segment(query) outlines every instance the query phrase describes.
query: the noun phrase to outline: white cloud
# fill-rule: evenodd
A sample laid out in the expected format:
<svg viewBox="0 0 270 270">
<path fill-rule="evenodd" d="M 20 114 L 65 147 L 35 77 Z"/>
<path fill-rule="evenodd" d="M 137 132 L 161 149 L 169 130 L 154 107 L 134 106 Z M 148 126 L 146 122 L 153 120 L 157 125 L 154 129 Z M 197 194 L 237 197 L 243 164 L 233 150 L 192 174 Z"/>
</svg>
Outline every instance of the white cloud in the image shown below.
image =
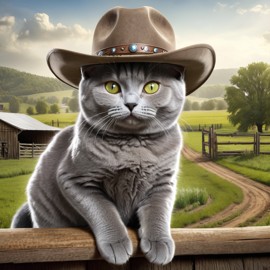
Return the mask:
<svg viewBox="0 0 270 270">
<path fill-rule="evenodd" d="M 67 26 L 60 22 L 56 23 L 51 22 L 50 17 L 44 13 L 37 13 L 30 19 L 23 21 L 20 27 L 16 22 L 16 18 L 13 16 L 7 16 L 0 18 L 0 57 L 1 61 L 0 65 L 12 67 L 22 70 L 42 75 L 50 76 L 52 75 L 47 66 L 46 61 L 46 56 L 49 51 L 54 48 L 60 48 L 89 54 L 92 40 L 92 31 L 78 24 Z"/>
<path fill-rule="evenodd" d="M 1 18 L 0 19 L 0 27 L 12 27 L 15 23 L 15 17 L 13 16 L 5 16 Z"/>
<path fill-rule="evenodd" d="M 85 29 L 81 26 L 77 24 L 70 27 L 66 26 L 61 23 L 53 24 L 50 20 L 49 16 L 44 13 L 37 13 L 33 18 L 29 20 L 25 20 L 25 21 L 18 35 L 18 40 L 23 40 L 40 41 L 47 42 L 56 40 L 60 40 L 74 38 L 78 38 L 82 39 L 90 37 L 91 31 Z"/>
<path fill-rule="evenodd" d="M 235 11 L 239 14 L 242 15 L 243 15 L 247 13 L 253 13 L 258 14 L 269 15 L 270 13 L 270 7 L 267 6 L 269 5 L 264 5 L 258 4 L 253 7 L 249 9 L 239 8 Z"/>
</svg>

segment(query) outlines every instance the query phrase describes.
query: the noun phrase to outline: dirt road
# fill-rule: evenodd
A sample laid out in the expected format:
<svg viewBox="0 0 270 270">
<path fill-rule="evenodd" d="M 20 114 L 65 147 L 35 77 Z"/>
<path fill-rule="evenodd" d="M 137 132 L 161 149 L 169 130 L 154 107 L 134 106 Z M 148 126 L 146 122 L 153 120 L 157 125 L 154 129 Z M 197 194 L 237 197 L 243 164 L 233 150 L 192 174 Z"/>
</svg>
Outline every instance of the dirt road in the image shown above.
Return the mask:
<svg viewBox="0 0 270 270">
<path fill-rule="evenodd" d="M 252 180 L 223 167 L 205 158 L 200 154 L 185 146 L 182 152 L 185 157 L 189 160 L 196 162 L 198 165 L 228 181 L 233 183 L 241 188 L 243 192 L 244 196 L 242 203 L 238 204 L 233 204 L 221 212 L 209 218 L 192 225 L 191 227 L 196 227 L 206 225 L 206 224 L 215 222 L 222 221 L 222 227 L 236 227 L 251 219 L 257 218 L 261 216 L 265 213 L 270 209 L 270 187 L 259 183 Z M 224 222 L 227 218 L 230 221 Z M 234 215 L 235 217 L 231 219 Z"/>
</svg>

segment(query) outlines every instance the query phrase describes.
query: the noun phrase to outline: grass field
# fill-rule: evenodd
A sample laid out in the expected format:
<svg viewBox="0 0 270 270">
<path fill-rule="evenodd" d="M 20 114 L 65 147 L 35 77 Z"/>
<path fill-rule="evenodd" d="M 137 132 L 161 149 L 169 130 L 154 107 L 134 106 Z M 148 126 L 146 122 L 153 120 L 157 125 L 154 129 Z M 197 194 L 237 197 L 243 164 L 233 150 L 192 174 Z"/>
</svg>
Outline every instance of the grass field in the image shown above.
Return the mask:
<svg viewBox="0 0 270 270">
<path fill-rule="evenodd" d="M 9 227 L 12 217 L 21 204 L 26 201 L 25 189 L 26 185 L 38 159 L 24 159 L 22 160 L 0 160 L 0 167 L 5 169 L 0 171 L 0 228 L 5 228 Z"/>
</svg>

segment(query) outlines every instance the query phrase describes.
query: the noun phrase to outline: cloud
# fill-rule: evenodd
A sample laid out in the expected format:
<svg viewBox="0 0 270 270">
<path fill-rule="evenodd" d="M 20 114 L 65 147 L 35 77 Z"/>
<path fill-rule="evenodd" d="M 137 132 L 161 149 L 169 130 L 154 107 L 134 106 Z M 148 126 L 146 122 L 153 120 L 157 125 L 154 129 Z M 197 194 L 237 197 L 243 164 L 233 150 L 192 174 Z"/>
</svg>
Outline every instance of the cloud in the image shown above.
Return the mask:
<svg viewBox="0 0 270 270">
<path fill-rule="evenodd" d="M 243 15 L 247 13 L 261 14 L 265 15 L 269 15 L 270 13 L 270 7 L 267 6 L 269 5 L 264 5 L 258 4 L 253 7 L 249 9 L 239 8 L 235 11 L 239 14 L 242 15 Z"/>
<path fill-rule="evenodd" d="M 15 68 L 36 74 L 50 76 L 52 75 L 49 70 L 46 63 L 46 54 L 53 48 L 61 48 L 69 50 L 76 51 L 83 53 L 90 53 L 92 37 L 92 31 L 83 27 L 79 24 L 75 24 L 71 26 L 67 26 L 60 22 L 56 23 L 51 22 L 49 15 L 44 13 L 36 13 L 33 17 L 27 20 L 26 19 L 18 24 L 14 16 L 7 16 L 0 18 L 0 53 L 1 65 Z"/>
<path fill-rule="evenodd" d="M 15 17 L 13 16 L 5 16 L 1 18 L 0 19 L 0 27 L 12 27 L 15 23 Z"/>
<path fill-rule="evenodd" d="M 36 13 L 33 18 L 29 20 L 25 20 L 21 30 L 18 35 L 18 40 L 40 41 L 47 42 L 56 40 L 60 40 L 74 38 L 87 38 L 91 35 L 91 31 L 85 29 L 78 24 L 74 24 L 76 25 L 70 27 L 66 26 L 61 23 L 53 24 L 50 20 L 49 16 L 44 13 Z"/>
</svg>

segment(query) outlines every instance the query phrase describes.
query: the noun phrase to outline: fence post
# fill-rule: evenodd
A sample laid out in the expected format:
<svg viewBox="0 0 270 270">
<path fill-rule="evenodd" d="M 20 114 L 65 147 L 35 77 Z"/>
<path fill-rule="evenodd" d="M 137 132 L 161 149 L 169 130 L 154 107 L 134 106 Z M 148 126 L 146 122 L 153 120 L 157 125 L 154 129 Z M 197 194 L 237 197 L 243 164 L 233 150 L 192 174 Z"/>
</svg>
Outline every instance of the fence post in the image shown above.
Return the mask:
<svg viewBox="0 0 270 270">
<path fill-rule="evenodd" d="M 256 155 L 260 155 L 260 133 L 258 132 L 256 132 Z"/>
<path fill-rule="evenodd" d="M 202 131 L 202 154 L 205 155 L 205 139 L 204 128 Z"/>
<path fill-rule="evenodd" d="M 32 159 L 34 156 L 34 143 L 32 143 Z"/>
</svg>

